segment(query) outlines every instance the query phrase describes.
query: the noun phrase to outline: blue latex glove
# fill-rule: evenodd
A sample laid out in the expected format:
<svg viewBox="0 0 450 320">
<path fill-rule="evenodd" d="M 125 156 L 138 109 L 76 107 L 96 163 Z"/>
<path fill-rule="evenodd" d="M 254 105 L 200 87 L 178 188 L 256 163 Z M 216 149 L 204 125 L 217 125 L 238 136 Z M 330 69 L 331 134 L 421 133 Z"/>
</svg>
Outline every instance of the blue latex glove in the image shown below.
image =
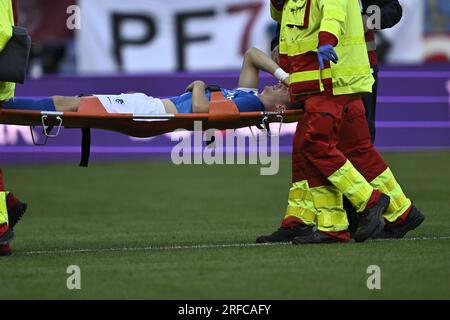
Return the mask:
<svg viewBox="0 0 450 320">
<path fill-rule="evenodd" d="M 324 62 L 329 61 L 336 63 L 338 62 L 338 57 L 332 45 L 325 45 L 319 47 L 317 52 L 319 61 L 320 69 L 324 69 Z"/>
</svg>

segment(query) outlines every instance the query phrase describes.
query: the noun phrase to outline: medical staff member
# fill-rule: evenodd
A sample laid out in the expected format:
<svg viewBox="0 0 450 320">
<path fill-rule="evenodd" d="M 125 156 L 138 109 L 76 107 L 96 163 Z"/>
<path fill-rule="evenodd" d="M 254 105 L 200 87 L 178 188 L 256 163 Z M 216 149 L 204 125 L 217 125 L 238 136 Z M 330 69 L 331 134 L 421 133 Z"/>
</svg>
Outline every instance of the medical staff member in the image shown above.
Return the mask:
<svg viewBox="0 0 450 320">
<path fill-rule="evenodd" d="M 14 235 L 12 230 L 15 225 L 20 219 L 26 211 L 27 205 L 15 198 L 13 194 L 5 190 L 5 186 L 3 180 L 3 173 L 0 168 L 0 256 L 9 255 L 11 254 L 11 250 L 9 242 L 13 239 Z M 5 48 L 5 47 L 12 36 L 14 21 L 13 4 L 11 0 L 0 0 L 0 54 Z M 15 84 L 8 82 L 0 82 L 0 103 L 1 103 L 10 99 L 14 96 Z"/>
<path fill-rule="evenodd" d="M 375 142 L 376 130 L 375 122 L 376 118 L 376 111 L 378 87 L 378 63 L 375 39 L 375 32 L 376 28 L 385 29 L 395 26 L 402 18 L 402 8 L 398 0 L 361 0 L 362 13 L 365 36 L 371 70 L 375 81 L 372 88 L 372 92 L 362 97 L 370 133 L 371 141 L 373 143 Z M 352 235 L 355 231 L 358 223 L 358 216 L 348 200 L 344 198 L 344 207 L 347 213 L 350 225 L 349 229 Z M 368 10 L 370 6 L 375 6 L 379 8 L 379 21 L 376 21 L 377 17 L 372 7 Z"/>
<path fill-rule="evenodd" d="M 365 37 L 372 74 L 375 81 L 372 87 L 372 92 L 362 97 L 364 105 L 366 117 L 370 132 L 371 142 L 374 143 L 376 131 L 375 123 L 378 86 L 378 65 L 375 38 L 375 32 L 376 28 L 385 29 L 395 26 L 402 18 L 402 8 L 398 0 L 361 0 L 360 4 L 362 11 L 363 25 L 365 33 Z M 347 213 L 350 225 L 349 227 L 351 235 L 355 232 L 358 224 L 358 216 L 348 200 L 344 197 L 344 208 Z M 275 61 L 279 62 L 279 38 L 280 26 L 278 23 L 276 34 L 271 43 L 272 57 Z"/>
<path fill-rule="evenodd" d="M 374 81 L 371 73 L 364 33 L 359 0 L 289 0 L 285 1 L 271 0 L 271 13 L 273 18 L 281 24 L 279 50 L 281 67 L 290 73 L 290 90 L 292 102 L 305 102 L 305 115 L 298 125 L 294 140 L 292 169 L 293 173 L 293 184 L 289 194 L 288 207 L 280 229 L 270 235 L 259 237 L 256 242 L 273 242 L 292 241 L 297 244 L 348 241 L 350 237 L 347 216 L 342 203 L 343 194 L 347 197 L 360 215 L 360 221 L 354 237 L 358 241 L 363 241 L 370 237 L 379 236 L 387 238 L 402 237 L 422 223 L 424 217 L 405 195 L 389 168 L 371 142 L 361 96 L 371 92 Z M 380 221 L 382 214 L 386 223 L 385 227 Z"/>
</svg>

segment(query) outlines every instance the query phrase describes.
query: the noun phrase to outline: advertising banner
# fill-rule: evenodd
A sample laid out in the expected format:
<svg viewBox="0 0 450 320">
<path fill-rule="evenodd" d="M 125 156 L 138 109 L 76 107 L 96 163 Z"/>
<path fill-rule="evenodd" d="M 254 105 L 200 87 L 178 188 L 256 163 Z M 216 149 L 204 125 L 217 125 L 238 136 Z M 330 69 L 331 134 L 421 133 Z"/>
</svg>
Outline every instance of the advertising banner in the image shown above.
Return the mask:
<svg viewBox="0 0 450 320">
<path fill-rule="evenodd" d="M 136 72 L 224 70 L 239 69 L 246 49 L 255 46 L 267 52 L 274 23 L 270 17 L 269 1 L 261 0 L 200 0 L 190 1 L 168 0 L 114 0 L 104 1 L 80 0 L 81 16 L 81 27 L 77 34 L 77 46 L 80 72 L 115 72 L 119 71 Z"/>
</svg>

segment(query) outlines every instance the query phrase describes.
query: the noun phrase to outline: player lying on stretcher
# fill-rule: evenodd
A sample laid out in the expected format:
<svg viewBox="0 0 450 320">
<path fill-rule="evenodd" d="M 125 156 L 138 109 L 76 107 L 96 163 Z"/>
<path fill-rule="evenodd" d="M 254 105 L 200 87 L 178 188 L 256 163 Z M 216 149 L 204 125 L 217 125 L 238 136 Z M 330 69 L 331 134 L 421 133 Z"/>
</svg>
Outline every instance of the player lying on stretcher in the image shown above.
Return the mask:
<svg viewBox="0 0 450 320">
<path fill-rule="evenodd" d="M 221 88 L 223 95 L 228 99 L 232 99 L 238 108 L 239 112 L 264 111 L 275 111 L 286 109 L 289 104 L 289 75 L 285 72 L 272 60 L 259 49 L 251 48 L 246 52 L 240 74 L 238 88 L 232 90 Z M 186 92 L 181 95 L 166 99 L 159 99 L 140 93 L 113 95 L 93 95 L 98 98 L 105 109 L 110 113 L 128 113 L 144 115 L 187 113 L 207 113 L 209 108 L 210 93 L 204 81 L 194 81 L 186 88 Z M 32 99 L 15 98 L 5 103 L 3 108 L 8 109 L 55 111 L 68 111 L 77 112 L 81 98 L 77 97 L 54 96 L 49 98 L 40 100 Z M 273 74 L 281 82 L 273 86 L 266 86 L 262 92 L 258 94 L 259 76 L 260 70 Z"/>
</svg>

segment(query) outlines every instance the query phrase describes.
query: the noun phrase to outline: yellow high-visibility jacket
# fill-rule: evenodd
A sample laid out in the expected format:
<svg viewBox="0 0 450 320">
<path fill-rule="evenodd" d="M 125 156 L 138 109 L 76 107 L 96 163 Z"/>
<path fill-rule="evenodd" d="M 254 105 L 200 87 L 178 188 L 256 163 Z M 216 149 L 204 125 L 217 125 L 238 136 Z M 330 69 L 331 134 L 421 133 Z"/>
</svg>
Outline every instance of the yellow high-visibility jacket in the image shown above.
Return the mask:
<svg viewBox="0 0 450 320">
<path fill-rule="evenodd" d="M 11 0 L 0 0 L 0 53 L 1 53 L 12 36 L 14 21 L 12 2 Z M 0 101 L 6 101 L 10 99 L 14 96 L 15 87 L 15 83 L 5 82 L 0 82 Z"/>
<path fill-rule="evenodd" d="M 324 92 L 326 87 L 332 89 L 332 95 L 339 95 L 371 92 L 374 80 L 371 73 L 365 40 L 360 8 L 359 0 L 287 0 L 284 5 L 279 5 L 277 0 L 271 0 L 271 17 L 281 24 L 279 49 L 281 67 L 291 74 L 291 95 L 299 97 Z M 334 35 L 338 41 L 335 51 L 340 59 L 337 64 L 327 62 L 324 69 L 320 71 L 317 55 L 317 49 L 319 45 L 319 34 L 323 31 Z"/>
</svg>

